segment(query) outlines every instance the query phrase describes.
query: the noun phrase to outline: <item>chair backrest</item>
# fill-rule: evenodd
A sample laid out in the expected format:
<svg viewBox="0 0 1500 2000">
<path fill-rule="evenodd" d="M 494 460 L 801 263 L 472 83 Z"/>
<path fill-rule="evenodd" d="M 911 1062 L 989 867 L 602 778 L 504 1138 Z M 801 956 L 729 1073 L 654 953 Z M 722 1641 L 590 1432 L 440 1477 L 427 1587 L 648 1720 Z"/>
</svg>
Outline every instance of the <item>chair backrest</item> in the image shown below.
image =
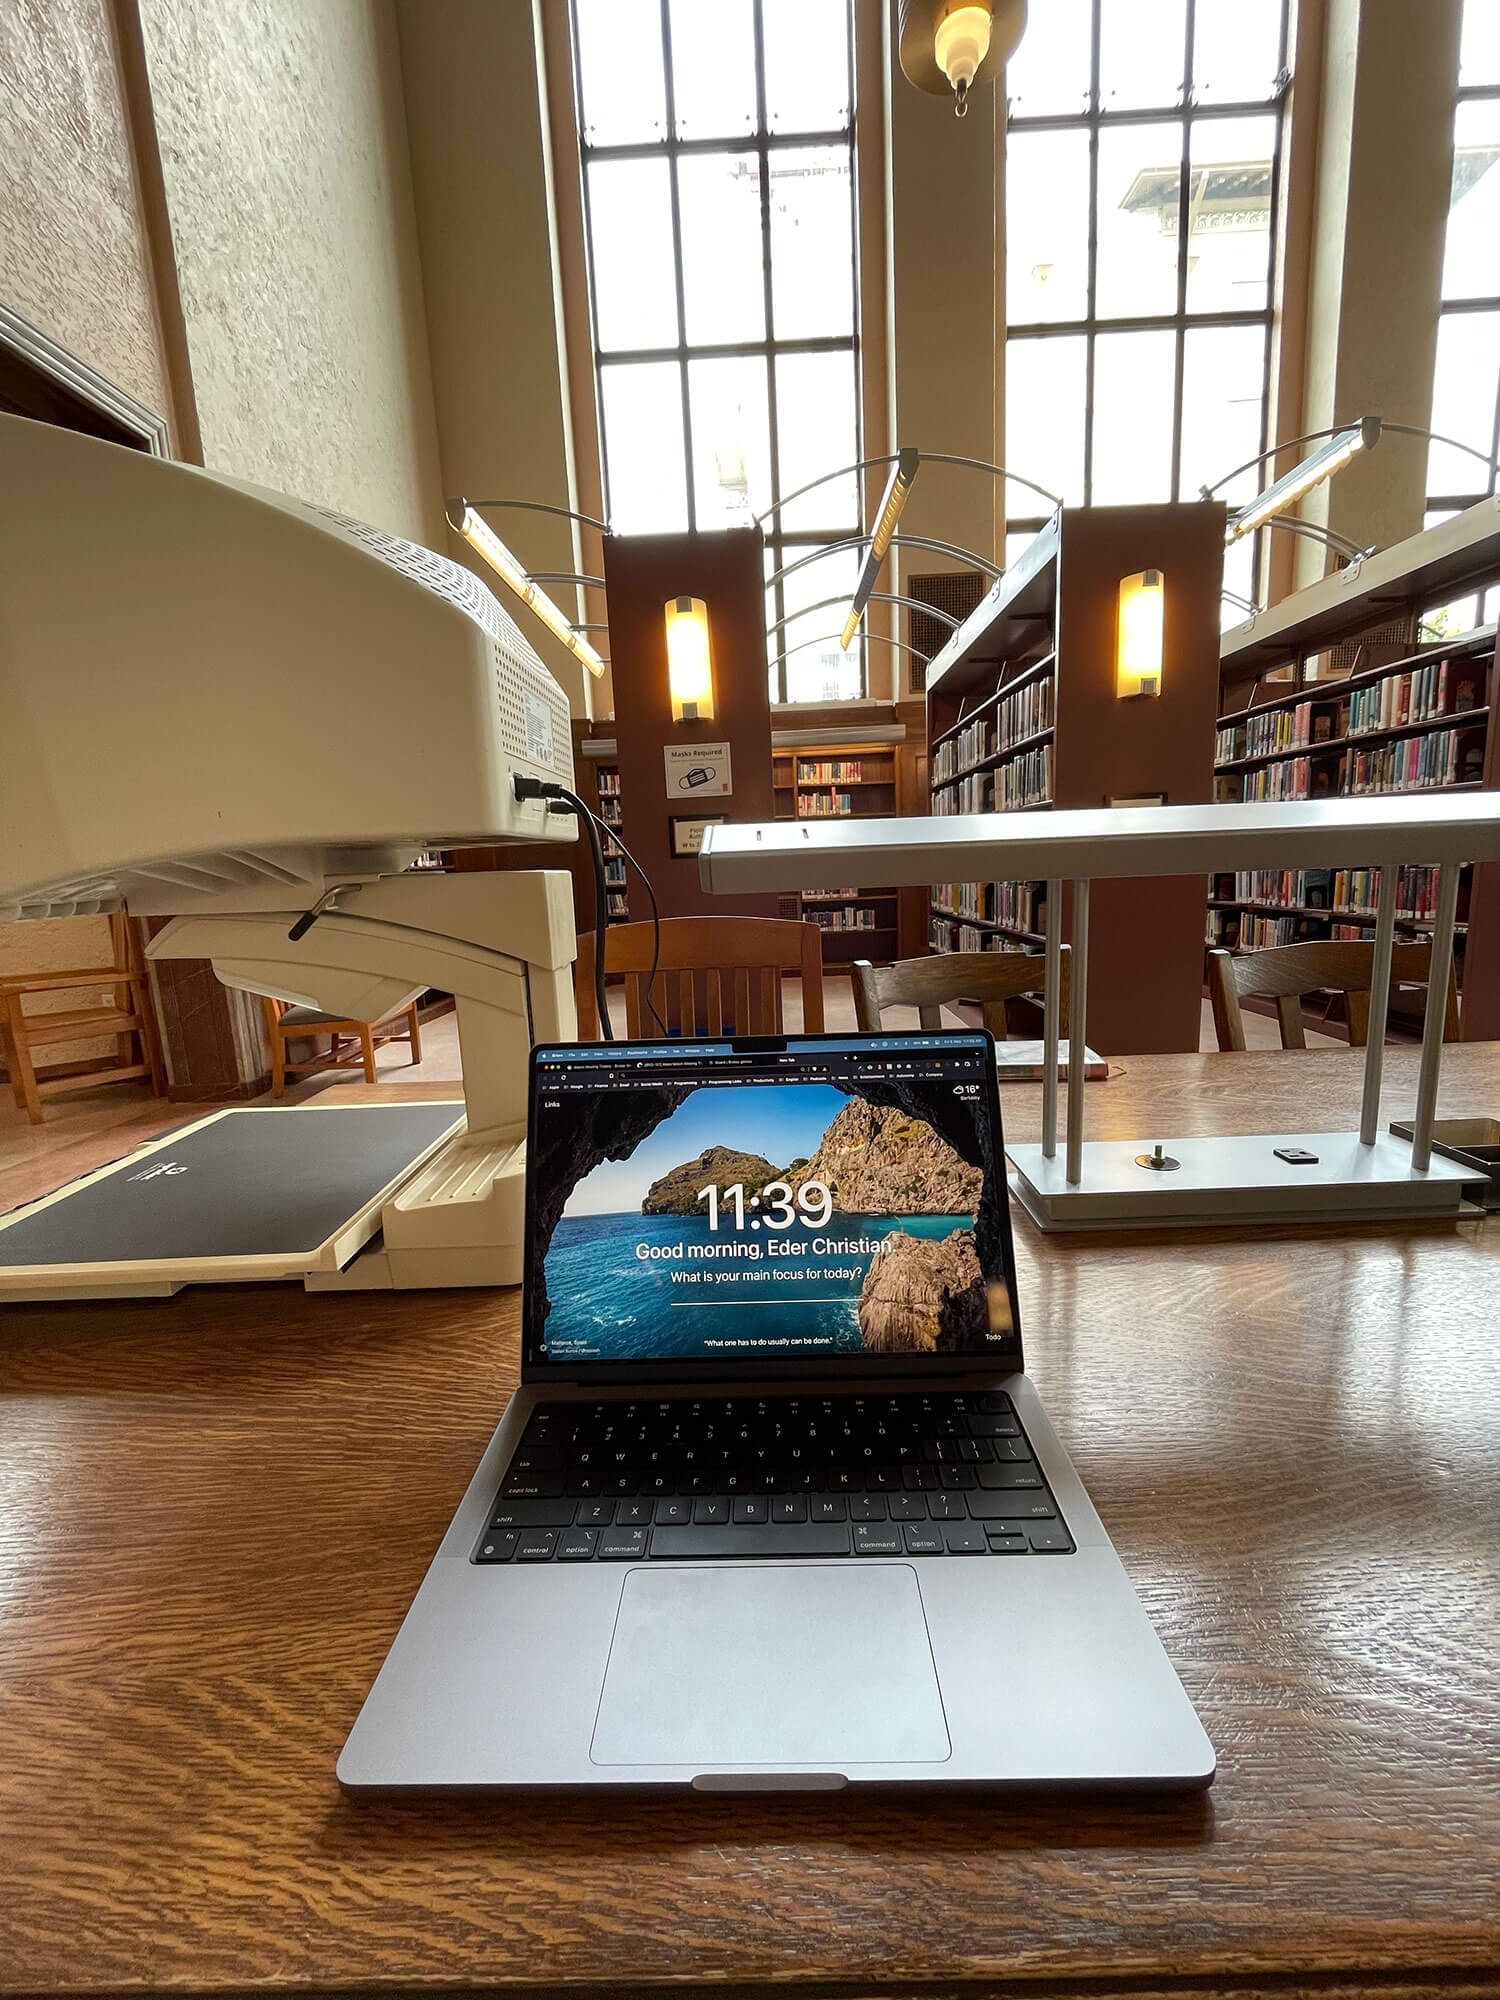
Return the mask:
<svg viewBox="0 0 1500 2000">
<path fill-rule="evenodd" d="M 821 932 L 813 923 L 729 915 L 709 917 L 666 918 L 661 921 L 659 970 L 650 991 L 651 1004 L 673 1038 L 726 1034 L 766 1035 L 784 1032 L 782 981 L 787 974 L 800 976 L 804 1030 L 819 1033 L 824 1027 Z M 653 926 L 648 921 L 612 926 L 606 934 L 605 972 L 625 975 L 626 1032 L 631 1039 L 660 1038 L 663 1032 L 646 999 L 653 952 Z M 575 981 L 580 1037 L 598 1039 L 599 1025 L 594 989 L 594 939 L 591 931 L 579 934 Z"/>
<path fill-rule="evenodd" d="M 1045 955 L 1015 952 L 949 953 L 901 961 L 879 968 L 863 960 L 854 963 L 852 978 L 857 1023 L 862 1032 L 879 1032 L 884 1028 L 883 1009 L 895 1006 L 916 1006 L 922 1029 L 935 1030 L 941 1026 L 940 1008 L 960 1000 L 979 1001 L 984 1025 L 1000 1042 L 1007 1038 L 1006 1003 L 1011 998 L 1044 992 Z M 1066 1025 L 1070 995 L 1070 949 L 1063 945 L 1061 955 L 1060 1019 Z"/>
<path fill-rule="evenodd" d="M 1374 944 L 1363 941 L 1316 941 L 1258 950 L 1237 957 L 1223 947 L 1208 952 L 1208 985 L 1219 1049 L 1244 1050 L 1246 1046 L 1240 998 L 1248 995 L 1275 999 L 1283 1048 L 1306 1048 L 1301 1003 L 1303 995 L 1322 990 L 1339 990 L 1345 995 L 1350 1046 L 1363 1047 L 1367 1039 Z M 1431 948 L 1426 942 L 1395 945 L 1392 960 L 1392 983 L 1426 984 L 1430 968 Z M 1459 1021 L 1456 981 L 1450 970 L 1443 1039 L 1458 1039 Z"/>
</svg>

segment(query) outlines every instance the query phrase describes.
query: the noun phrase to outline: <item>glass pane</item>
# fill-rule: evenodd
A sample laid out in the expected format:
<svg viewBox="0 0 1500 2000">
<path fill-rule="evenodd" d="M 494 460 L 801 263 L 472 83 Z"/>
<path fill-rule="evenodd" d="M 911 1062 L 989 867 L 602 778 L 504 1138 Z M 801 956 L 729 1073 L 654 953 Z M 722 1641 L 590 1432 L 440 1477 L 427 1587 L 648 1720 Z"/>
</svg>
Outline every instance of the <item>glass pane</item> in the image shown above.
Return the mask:
<svg viewBox="0 0 1500 2000">
<path fill-rule="evenodd" d="M 1084 435 L 1086 392 L 1086 338 L 1082 334 L 1008 341 L 1005 354 L 1005 462 L 1008 469 L 1027 477 L 1071 504 L 1082 503 L 1084 496 Z M 1027 495 L 1027 512 L 1032 512 L 1031 495 Z"/>
<path fill-rule="evenodd" d="M 1431 429 L 1477 449 L 1487 458 L 1491 457 L 1497 394 L 1500 390 L 1500 312 L 1444 314 L 1439 321 Z M 1427 487 L 1431 495 L 1482 495 L 1492 490 L 1491 476 L 1477 458 L 1435 442 L 1429 448 Z"/>
<path fill-rule="evenodd" d="M 1262 327 L 1200 328 L 1189 328 L 1185 337 L 1180 488 L 1178 497 L 1188 502 L 1260 451 L 1266 344 L 1266 333 Z M 1251 470 L 1217 490 L 1214 497 L 1239 506 L 1253 497 L 1263 483 L 1258 470 Z"/>
<path fill-rule="evenodd" d="M 755 130 L 755 62 L 751 0 L 716 0 L 708 7 L 700 0 L 671 0 L 669 16 L 676 132 L 685 139 L 746 136 Z"/>
<path fill-rule="evenodd" d="M 1464 0 L 1462 17 L 1459 82 L 1461 88 L 1500 84 L 1500 9 L 1493 0 Z"/>
<path fill-rule="evenodd" d="M 1176 312 L 1181 172 L 1184 131 L 1181 121 L 1102 130 L 1099 137 L 1096 308 L 1099 317 L 1123 317 Z"/>
<path fill-rule="evenodd" d="M 749 526 L 771 503 L 767 370 L 760 356 L 691 361 L 688 368 L 697 526 L 701 531 Z"/>
<path fill-rule="evenodd" d="M 1094 420 L 1091 499 L 1093 504 L 1151 503 L 1170 500 L 1176 338 L 1169 330 L 1099 335 L 1095 345 Z"/>
<path fill-rule="evenodd" d="M 854 357 L 850 352 L 778 356 L 776 362 L 777 432 L 780 493 L 785 496 L 824 474 L 852 465 L 859 457 Z M 778 519 L 783 532 L 827 528 L 856 532 L 859 519 L 857 477 L 853 472 L 826 483 L 783 509 Z"/>
<path fill-rule="evenodd" d="M 773 649 L 773 656 L 786 649 L 821 640 L 828 633 L 838 636 L 847 613 L 862 564 L 863 551 L 855 549 L 836 549 L 797 569 L 783 580 L 784 625 L 780 642 Z M 786 561 L 794 562 L 811 551 L 793 544 L 786 552 Z M 809 653 L 817 652 L 815 644 L 808 644 Z M 888 579 L 878 587 L 890 588 Z"/>
<path fill-rule="evenodd" d="M 851 158 L 846 148 L 797 147 L 769 153 L 771 243 L 774 329 L 777 340 L 852 334 L 854 325 L 854 251 Z"/>
<path fill-rule="evenodd" d="M 681 156 L 678 163 L 679 209 L 682 243 L 686 338 L 692 345 L 759 341 L 765 337 L 764 281 L 758 157 L 752 152 Z"/>
<path fill-rule="evenodd" d="M 1249 102 L 1272 97 L 1281 62 L 1281 31 L 1284 0 L 1197 0 L 1194 29 L 1193 80 L 1196 102 Z"/>
<path fill-rule="evenodd" d="M 1006 533 L 1004 548 L 1004 564 L 1007 569 L 1013 566 L 1035 538 L 1036 530 L 1026 529 Z"/>
<path fill-rule="evenodd" d="M 1011 113 L 1015 118 L 1084 112 L 1087 108 L 1090 80 L 1092 20 L 1091 0 L 1049 0 L 1045 6 L 1031 7 L 1021 41 L 1006 69 L 1005 80 Z"/>
<path fill-rule="evenodd" d="M 580 124 L 583 143 L 593 146 L 637 143 L 665 138 L 666 124 L 660 9 L 657 0 L 577 0 L 578 59 L 581 103 Z"/>
<path fill-rule="evenodd" d="M 1275 121 L 1274 115 L 1240 119 L 1196 120 L 1192 127 L 1187 299 L 1189 311 L 1264 310 L 1268 304 Z"/>
<path fill-rule="evenodd" d="M 851 122 L 849 0 L 763 0 L 762 9 L 767 124 L 772 133 L 846 130 Z"/>
<path fill-rule="evenodd" d="M 841 651 L 836 634 L 831 640 L 821 645 L 808 646 L 786 660 L 787 699 L 792 702 L 820 702 L 860 698 L 864 690 L 860 656 L 860 641 L 857 637 L 848 653 Z"/>
<path fill-rule="evenodd" d="M 1443 297 L 1448 300 L 1500 295 L 1500 99 L 1460 102 L 1456 112 L 1452 194 L 1445 241 Z M 1500 20 L 1500 4 L 1497 0 L 1496 13 Z"/>
<path fill-rule="evenodd" d="M 600 351 L 677 345 L 678 337 L 669 172 L 666 160 L 595 161 L 588 166 L 589 225 L 592 250 L 591 263 Z"/>
<path fill-rule="evenodd" d="M 1185 0 L 1105 0 L 1100 17 L 1100 97 L 1102 110 L 1153 107 L 1172 108 L 1180 103 L 1184 78 L 1186 21 Z"/>
<path fill-rule="evenodd" d="M 682 422 L 681 375 L 677 363 L 655 363 L 606 365 L 600 369 L 602 416 L 611 528 L 618 533 L 648 533 L 687 529 L 686 478 Z"/>
<path fill-rule="evenodd" d="M 1089 172 L 1089 144 L 1087 131 L 1010 132 L 1006 142 L 1005 166 L 1006 310 L 1009 324 L 1082 319 L 1087 315 Z"/>
<path fill-rule="evenodd" d="M 1220 625 L 1221 631 L 1241 623 L 1252 614 L 1249 607 L 1255 603 L 1254 569 L 1257 536 L 1248 534 L 1226 548 L 1224 552 Z"/>
</svg>

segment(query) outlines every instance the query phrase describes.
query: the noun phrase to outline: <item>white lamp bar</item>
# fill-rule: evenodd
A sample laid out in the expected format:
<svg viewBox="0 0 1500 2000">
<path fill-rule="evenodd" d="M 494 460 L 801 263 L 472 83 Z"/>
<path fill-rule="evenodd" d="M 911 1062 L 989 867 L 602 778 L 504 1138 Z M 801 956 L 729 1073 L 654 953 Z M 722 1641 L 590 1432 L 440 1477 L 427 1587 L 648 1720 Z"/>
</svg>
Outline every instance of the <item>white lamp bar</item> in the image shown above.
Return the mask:
<svg viewBox="0 0 1500 2000">
<path fill-rule="evenodd" d="M 1226 544 L 1231 544 L 1296 504 L 1305 494 L 1340 470 L 1356 453 L 1376 443 L 1380 434 L 1380 419 L 1368 418 L 1339 432 L 1239 510 L 1229 515 L 1226 527 Z"/>
<path fill-rule="evenodd" d="M 450 512 L 449 522 L 478 552 L 514 594 L 520 598 L 596 679 L 605 673 L 605 661 L 526 571 L 522 564 L 467 501 L 460 501 L 461 513 L 456 521 Z"/>
<path fill-rule="evenodd" d="M 1042 1144 L 1010 1148 L 1020 1198 L 1043 1228 L 1149 1226 L 1182 1223 L 1458 1213 L 1466 1170 L 1431 1153 L 1460 866 L 1500 858 L 1500 792 L 1287 802 L 952 816 L 943 818 L 716 825 L 706 831 L 699 878 L 715 894 L 818 888 L 876 876 L 898 888 L 964 880 L 1047 879 Z M 1372 865 L 1381 869 L 1360 1133 L 1171 1139 L 1155 1162 L 1133 1142 L 1082 1143 L 1089 882 L 1245 868 Z M 1394 920 L 1393 870 L 1405 861 L 1441 866 L 1412 1145 L 1405 1150 L 1377 1132 Z M 1066 1166 L 1055 1163 L 1062 880 L 1074 883 Z M 1278 1148 L 1316 1154 L 1310 1165 L 1284 1162 Z"/>
</svg>

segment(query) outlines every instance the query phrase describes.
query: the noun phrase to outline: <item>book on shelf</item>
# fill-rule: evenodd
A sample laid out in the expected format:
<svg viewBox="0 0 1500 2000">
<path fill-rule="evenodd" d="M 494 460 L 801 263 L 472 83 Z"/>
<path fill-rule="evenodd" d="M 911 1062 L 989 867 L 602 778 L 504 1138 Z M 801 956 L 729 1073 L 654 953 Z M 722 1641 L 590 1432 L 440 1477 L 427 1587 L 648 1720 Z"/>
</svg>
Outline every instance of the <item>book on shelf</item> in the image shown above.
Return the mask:
<svg viewBox="0 0 1500 2000">
<path fill-rule="evenodd" d="M 1307 911 L 1329 911 L 1338 915 L 1374 916 L 1380 871 L 1370 868 L 1265 870 L 1219 873 L 1210 878 L 1211 900 Z M 1433 918 L 1436 910 L 1440 870 L 1433 865 L 1403 864 L 1397 871 L 1395 914 L 1400 921 L 1419 922 Z M 1460 885 L 1459 922 L 1467 919 L 1469 883 L 1466 878 Z"/>
<path fill-rule="evenodd" d="M 992 923 L 1035 934 L 1044 931 L 1047 903 L 1045 881 L 1027 882 L 959 883 L 936 885 L 930 898 L 935 909 L 975 922 Z"/>
<path fill-rule="evenodd" d="M 860 906 L 829 909 L 825 908 L 814 908 L 807 911 L 806 919 L 812 922 L 821 930 L 831 932 L 864 931 L 878 928 L 875 909 L 869 907 Z"/>
<path fill-rule="evenodd" d="M 601 768 L 597 775 L 597 787 L 600 798 L 618 797 L 620 793 L 620 776 L 618 771 L 610 768 Z"/>
</svg>

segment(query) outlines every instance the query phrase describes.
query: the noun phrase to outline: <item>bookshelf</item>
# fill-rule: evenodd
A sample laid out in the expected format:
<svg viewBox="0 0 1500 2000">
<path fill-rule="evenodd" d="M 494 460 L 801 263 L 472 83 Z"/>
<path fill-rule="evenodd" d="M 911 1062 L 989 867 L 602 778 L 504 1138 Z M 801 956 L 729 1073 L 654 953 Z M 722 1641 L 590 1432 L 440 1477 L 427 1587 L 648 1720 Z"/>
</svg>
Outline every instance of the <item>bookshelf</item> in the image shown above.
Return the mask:
<svg viewBox="0 0 1500 2000">
<path fill-rule="evenodd" d="M 1500 505 L 1491 500 L 1300 592 L 1224 636 L 1221 651 L 1223 706 L 1216 743 L 1215 796 L 1224 800 L 1473 791 L 1500 783 L 1500 749 L 1490 725 L 1497 688 L 1495 627 L 1423 641 L 1423 619 L 1435 607 L 1500 579 Z M 1218 875 L 1208 880 L 1207 942 L 1240 952 L 1315 939 L 1372 937 L 1378 876 L 1369 868 Z M 1455 946 L 1465 1039 L 1500 1036 L 1500 877 L 1487 865 L 1463 871 Z M 1416 865 L 1399 871 L 1396 934 L 1414 941 L 1431 935 L 1437 871 Z"/>
<path fill-rule="evenodd" d="M 604 855 L 608 920 L 611 925 L 630 920 L 626 863 L 618 846 L 606 832 L 600 839 Z M 597 812 L 606 827 L 619 828 L 623 836 L 623 808 L 618 764 L 600 761 L 594 766 L 597 790 Z"/>
<path fill-rule="evenodd" d="M 835 740 L 772 750 L 772 780 L 777 819 L 890 818 L 900 812 L 899 762 L 895 745 Z M 825 970 L 847 968 L 857 958 L 886 963 L 898 956 L 899 898 L 896 888 L 851 886 L 784 897 L 780 906 L 785 916 L 815 923 L 821 929 Z"/>
<path fill-rule="evenodd" d="M 1211 502 L 1179 506 L 1063 510 L 1029 544 L 928 668 L 928 779 L 933 816 L 1041 811 L 1161 798 L 1173 803 L 1203 802 L 1212 795 L 1215 707 L 1212 663 L 1217 656 L 1224 508 Z M 1091 905 L 1091 1041 L 1103 1052 L 1191 1050 L 1199 1045 L 1205 896 L 1201 880 L 1095 884 Z M 933 952 L 1040 951 L 1045 943 L 1046 882 L 945 883 L 932 889 L 928 911 L 928 943 Z M 1167 578 L 1162 694 L 1122 702 L 1115 694 L 1115 633 L 1120 579 L 1153 567 Z M 1066 937 L 1071 917 L 1066 889 L 1061 923 Z"/>
</svg>

